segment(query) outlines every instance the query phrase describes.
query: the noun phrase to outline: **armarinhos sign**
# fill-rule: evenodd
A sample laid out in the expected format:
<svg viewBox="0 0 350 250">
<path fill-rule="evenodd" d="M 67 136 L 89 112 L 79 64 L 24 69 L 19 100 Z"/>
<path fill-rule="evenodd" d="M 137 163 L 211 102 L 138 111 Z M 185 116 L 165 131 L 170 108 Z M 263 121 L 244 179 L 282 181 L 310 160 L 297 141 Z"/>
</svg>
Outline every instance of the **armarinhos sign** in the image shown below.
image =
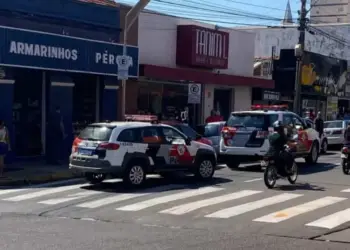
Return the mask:
<svg viewBox="0 0 350 250">
<path fill-rule="evenodd" d="M 46 33 L 0 26 L 0 65 L 8 66 L 32 68 L 62 71 L 77 72 L 117 76 L 118 69 L 117 56 L 123 54 L 123 46 L 119 44 L 110 43 Z M 132 65 L 129 70 L 130 77 L 138 77 L 138 47 L 128 46 L 128 54 L 132 59 Z"/>
</svg>

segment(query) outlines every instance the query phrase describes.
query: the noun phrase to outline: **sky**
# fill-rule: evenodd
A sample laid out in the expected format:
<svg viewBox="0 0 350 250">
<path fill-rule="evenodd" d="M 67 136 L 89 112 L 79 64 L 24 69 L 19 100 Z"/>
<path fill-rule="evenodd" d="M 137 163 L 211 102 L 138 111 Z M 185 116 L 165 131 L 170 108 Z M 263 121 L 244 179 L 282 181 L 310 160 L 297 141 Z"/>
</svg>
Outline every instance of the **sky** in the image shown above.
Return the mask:
<svg viewBox="0 0 350 250">
<path fill-rule="evenodd" d="M 194 19 L 201 21 L 228 27 L 237 26 L 245 26 L 250 25 L 255 26 L 280 25 L 285 13 L 288 0 L 151 0 L 150 4 L 145 8 L 147 9 L 161 12 L 177 16 Z M 296 21 L 298 17 L 297 11 L 300 10 L 301 0 L 289 0 L 292 12 L 293 19 Z M 116 2 L 133 5 L 139 1 L 136 0 L 119 0 Z M 311 0 L 307 0 L 308 3 Z"/>
</svg>

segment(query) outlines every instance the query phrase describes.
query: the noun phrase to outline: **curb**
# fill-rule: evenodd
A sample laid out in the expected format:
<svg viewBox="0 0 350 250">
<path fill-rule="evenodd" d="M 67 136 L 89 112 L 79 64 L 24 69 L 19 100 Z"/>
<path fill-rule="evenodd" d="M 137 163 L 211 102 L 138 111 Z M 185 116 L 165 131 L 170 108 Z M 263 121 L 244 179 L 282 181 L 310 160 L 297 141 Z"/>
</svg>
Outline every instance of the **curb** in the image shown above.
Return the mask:
<svg viewBox="0 0 350 250">
<path fill-rule="evenodd" d="M 44 175 L 36 176 L 24 176 L 23 178 L 19 179 L 0 180 L 0 186 L 21 186 L 26 185 L 39 184 L 51 182 L 56 181 L 65 180 L 77 178 L 81 178 L 83 176 L 80 174 L 75 173 L 72 171 L 59 171 L 61 172 L 49 173 Z"/>
</svg>

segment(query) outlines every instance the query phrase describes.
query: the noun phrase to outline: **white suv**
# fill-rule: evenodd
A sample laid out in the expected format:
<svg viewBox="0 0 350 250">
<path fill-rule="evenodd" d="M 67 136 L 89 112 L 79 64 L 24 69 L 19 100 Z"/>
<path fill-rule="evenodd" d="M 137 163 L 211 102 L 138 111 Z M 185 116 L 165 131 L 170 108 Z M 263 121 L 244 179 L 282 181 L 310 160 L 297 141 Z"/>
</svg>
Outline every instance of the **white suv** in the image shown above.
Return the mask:
<svg viewBox="0 0 350 250">
<path fill-rule="evenodd" d="M 214 150 L 211 146 L 191 140 L 178 130 L 172 127 L 167 125 L 148 122 L 136 122 L 123 122 L 97 123 L 87 126 L 74 141 L 70 158 L 70 169 L 82 172 L 90 183 L 97 183 L 101 182 L 108 176 L 123 178 L 124 182 L 135 186 L 139 186 L 143 184 L 146 178 L 146 174 L 153 173 L 158 173 L 164 176 L 171 172 L 178 171 L 190 172 L 200 179 L 203 180 L 211 179 L 216 169 L 216 155 Z M 137 120 L 140 116 L 133 116 L 133 120 Z M 140 117 L 144 120 L 145 116 Z"/>
<path fill-rule="evenodd" d="M 262 159 L 269 149 L 268 135 L 273 132 L 272 124 L 279 119 L 288 129 L 288 134 L 291 142 L 295 142 L 297 146 L 297 157 L 301 157 L 305 158 L 306 162 L 312 164 L 316 163 L 320 152 L 320 140 L 317 131 L 304 122 L 304 120 L 294 113 L 278 109 L 274 111 L 266 107 L 262 109 L 254 108 L 255 110 L 239 112 L 232 112 L 222 131 L 220 142 L 220 155 L 229 168 L 237 168 L 241 163 L 254 162 Z"/>
</svg>

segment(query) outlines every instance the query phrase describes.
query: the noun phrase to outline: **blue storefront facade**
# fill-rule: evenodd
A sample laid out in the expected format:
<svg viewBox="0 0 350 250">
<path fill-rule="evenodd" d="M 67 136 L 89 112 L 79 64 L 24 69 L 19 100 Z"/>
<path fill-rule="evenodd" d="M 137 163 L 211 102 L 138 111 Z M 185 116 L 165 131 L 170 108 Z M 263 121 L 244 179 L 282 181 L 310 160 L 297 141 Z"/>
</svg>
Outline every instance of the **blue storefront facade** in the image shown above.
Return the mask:
<svg viewBox="0 0 350 250">
<path fill-rule="evenodd" d="M 66 21 L 65 26 L 72 26 L 70 34 L 59 32 L 56 23 L 47 22 L 45 27 L 40 26 L 40 18 L 30 20 L 32 27 L 20 27 L 19 23 L 9 22 L 12 17 L 3 14 L 0 7 L 0 57 L 0 117 L 9 129 L 13 152 L 9 160 L 32 158 L 45 155 L 53 142 L 47 141 L 48 119 L 56 107 L 60 107 L 67 136 L 63 150 L 64 158 L 69 154 L 74 135 L 80 127 L 87 123 L 104 120 L 116 120 L 118 116 L 118 96 L 119 82 L 117 78 L 118 67 L 117 58 L 123 53 L 123 46 L 118 44 L 120 28 L 115 18 L 119 18 L 119 10 L 115 8 L 99 7 L 94 8 L 104 13 L 110 15 L 111 23 L 104 21 L 106 27 L 96 21 L 87 28 L 77 25 L 77 21 L 72 22 Z M 128 55 L 132 57 L 132 64 L 129 70 L 130 78 L 138 78 L 138 47 L 128 46 Z M 79 3 L 75 8 L 84 14 L 84 8 L 92 9 L 92 5 Z M 64 2 L 76 4 L 77 0 L 55 1 L 53 2 Z M 13 8 L 26 7 L 13 5 L 4 7 Z M 113 36 L 108 36 L 108 30 L 113 31 Z M 47 15 L 46 20 L 54 20 L 54 18 Z M 95 30 L 97 39 L 93 39 Z M 28 21 L 22 23 L 28 26 Z M 32 10 L 27 7 L 28 12 Z"/>
</svg>

